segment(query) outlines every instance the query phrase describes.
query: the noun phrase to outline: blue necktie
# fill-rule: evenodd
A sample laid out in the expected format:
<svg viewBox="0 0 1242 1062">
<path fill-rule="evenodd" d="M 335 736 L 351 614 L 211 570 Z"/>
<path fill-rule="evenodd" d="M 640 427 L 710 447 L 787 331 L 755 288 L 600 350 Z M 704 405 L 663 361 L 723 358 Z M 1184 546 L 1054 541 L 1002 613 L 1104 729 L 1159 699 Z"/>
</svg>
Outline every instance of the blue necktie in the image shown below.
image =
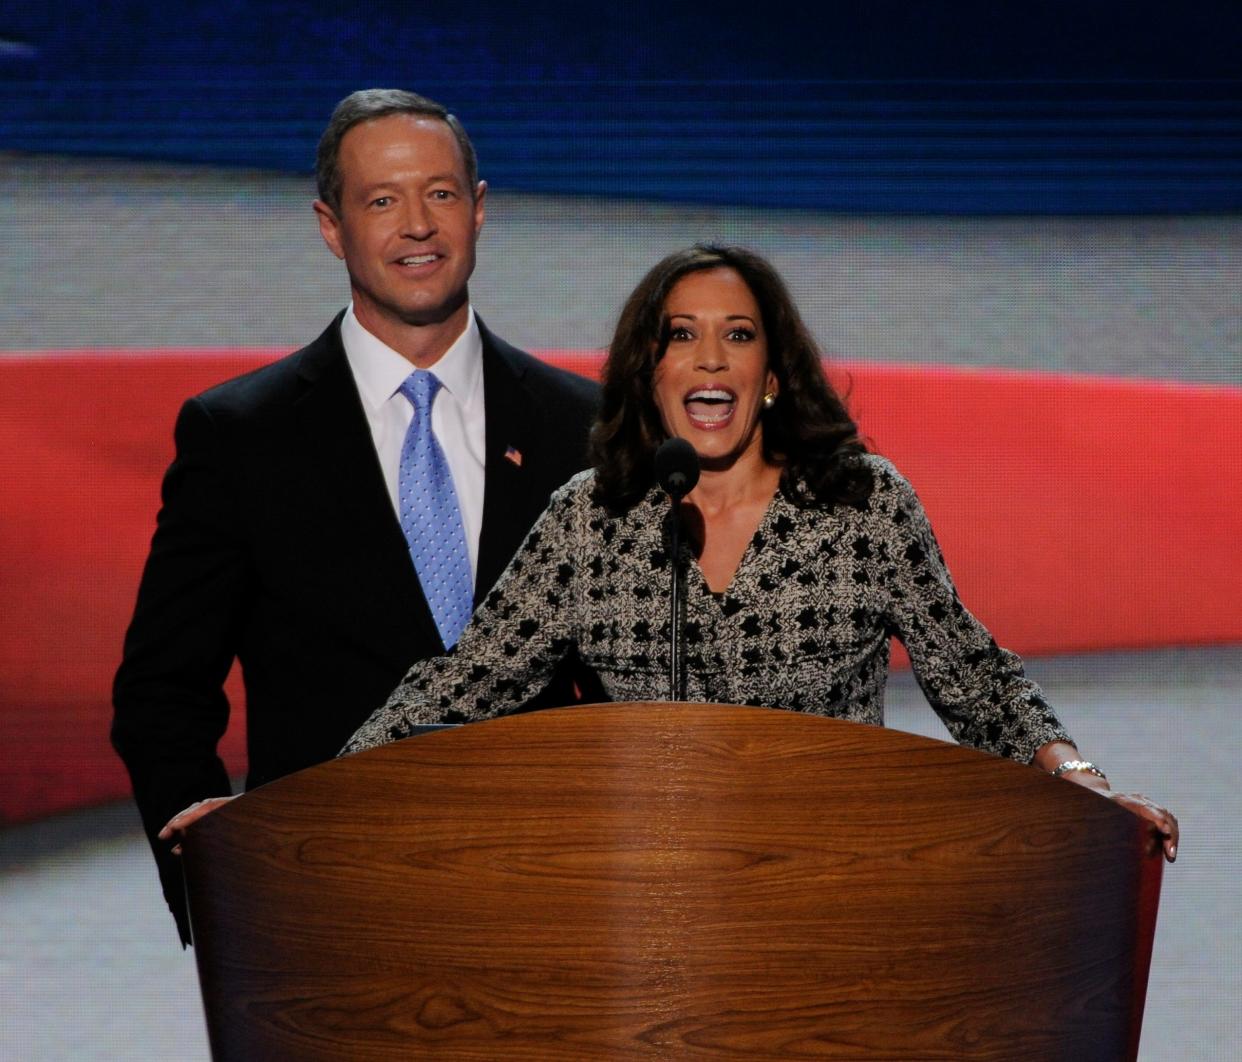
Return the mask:
<svg viewBox="0 0 1242 1062">
<path fill-rule="evenodd" d="M 400 522 L 424 593 L 446 649 L 454 646 L 470 617 L 473 605 L 472 577 L 464 529 L 452 477 L 443 451 L 431 428 L 431 406 L 442 382 L 430 372 L 415 370 L 398 389 L 412 403 L 414 415 L 402 447 L 399 480 Z"/>
</svg>

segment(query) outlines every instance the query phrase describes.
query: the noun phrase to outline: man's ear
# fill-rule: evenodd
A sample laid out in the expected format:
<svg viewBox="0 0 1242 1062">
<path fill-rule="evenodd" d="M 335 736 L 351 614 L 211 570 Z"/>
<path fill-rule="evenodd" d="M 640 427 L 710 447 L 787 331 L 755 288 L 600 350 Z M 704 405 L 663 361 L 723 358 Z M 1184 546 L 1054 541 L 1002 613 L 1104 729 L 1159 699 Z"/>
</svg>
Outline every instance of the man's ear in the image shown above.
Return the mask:
<svg viewBox="0 0 1242 1062">
<path fill-rule="evenodd" d="M 485 198 L 488 187 L 487 182 L 480 180 L 475 188 L 474 203 L 475 237 L 477 237 L 485 222 Z"/>
<path fill-rule="evenodd" d="M 321 235 L 329 250 L 339 259 L 344 260 L 345 256 L 341 236 L 341 228 L 339 219 L 331 207 L 321 200 L 316 199 L 312 205 L 317 218 Z"/>
</svg>

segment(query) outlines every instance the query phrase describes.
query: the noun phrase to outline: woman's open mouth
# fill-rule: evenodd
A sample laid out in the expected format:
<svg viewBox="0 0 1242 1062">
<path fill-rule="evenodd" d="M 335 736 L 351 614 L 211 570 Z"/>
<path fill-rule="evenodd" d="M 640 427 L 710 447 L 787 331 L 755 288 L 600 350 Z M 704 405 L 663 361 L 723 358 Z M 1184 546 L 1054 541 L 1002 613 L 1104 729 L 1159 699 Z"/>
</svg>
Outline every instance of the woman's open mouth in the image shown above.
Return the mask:
<svg viewBox="0 0 1242 1062">
<path fill-rule="evenodd" d="M 718 430 L 728 425 L 736 409 L 737 395 L 728 388 L 713 387 L 711 388 L 698 388 L 688 393 L 683 401 L 687 414 L 692 426 L 701 430 Z"/>
</svg>

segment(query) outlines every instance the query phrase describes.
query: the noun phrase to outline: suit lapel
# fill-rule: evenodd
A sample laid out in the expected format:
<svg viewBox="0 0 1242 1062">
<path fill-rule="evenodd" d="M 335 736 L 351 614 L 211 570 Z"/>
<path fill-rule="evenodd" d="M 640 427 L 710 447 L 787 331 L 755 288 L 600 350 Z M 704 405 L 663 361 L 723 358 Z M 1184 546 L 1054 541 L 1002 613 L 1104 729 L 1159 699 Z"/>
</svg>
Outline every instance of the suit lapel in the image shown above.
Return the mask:
<svg viewBox="0 0 1242 1062">
<path fill-rule="evenodd" d="M 542 508 L 542 498 L 534 497 L 530 473 L 521 466 L 538 448 L 538 410 L 532 407 L 532 398 L 523 382 L 524 368 L 479 321 L 483 350 L 486 429 L 485 458 L 485 494 L 477 570 L 475 599 L 477 604 L 499 577 Z"/>
<path fill-rule="evenodd" d="M 307 562 L 332 566 L 333 605 L 339 620 L 353 631 L 379 632 L 383 650 L 408 665 L 420 646 L 439 645 L 439 636 L 422 593 L 402 533 L 390 501 L 353 376 L 340 341 L 339 320 L 309 351 L 300 372 L 307 388 L 296 403 L 295 412 L 308 462 L 309 483 L 322 502 L 313 509 L 323 513 L 325 524 L 319 531 L 324 554 Z"/>
</svg>

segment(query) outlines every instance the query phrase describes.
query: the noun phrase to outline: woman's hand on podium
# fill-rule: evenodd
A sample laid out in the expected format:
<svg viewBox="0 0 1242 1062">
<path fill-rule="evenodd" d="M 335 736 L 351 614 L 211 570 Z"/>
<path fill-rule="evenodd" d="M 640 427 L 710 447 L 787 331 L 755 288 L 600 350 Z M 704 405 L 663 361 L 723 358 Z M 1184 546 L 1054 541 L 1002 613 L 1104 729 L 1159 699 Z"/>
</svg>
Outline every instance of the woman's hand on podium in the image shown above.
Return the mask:
<svg viewBox="0 0 1242 1062">
<path fill-rule="evenodd" d="M 1176 859 L 1179 834 L 1179 827 L 1176 817 L 1169 811 L 1141 794 L 1110 791 L 1106 786 L 1103 795 L 1143 818 L 1148 820 L 1154 824 L 1161 837 L 1161 843 L 1166 860 L 1171 863 Z"/>
<path fill-rule="evenodd" d="M 1143 795 L 1113 791 L 1106 777 L 1095 765 L 1083 760 L 1077 748 L 1067 742 L 1049 742 L 1036 752 L 1033 764 L 1063 779 L 1093 790 L 1152 823 L 1160 835 L 1164 856 L 1171 864 L 1176 859 L 1179 836 L 1179 827 L 1176 817 L 1169 811 Z"/>
<path fill-rule="evenodd" d="M 188 826 L 209 814 L 235 798 L 235 795 L 211 798 L 196 802 L 173 817 L 159 832 L 158 837 L 162 840 L 171 840 L 174 835 L 182 836 Z M 181 855 L 181 844 L 173 845 L 172 852 L 177 855 Z"/>
</svg>

